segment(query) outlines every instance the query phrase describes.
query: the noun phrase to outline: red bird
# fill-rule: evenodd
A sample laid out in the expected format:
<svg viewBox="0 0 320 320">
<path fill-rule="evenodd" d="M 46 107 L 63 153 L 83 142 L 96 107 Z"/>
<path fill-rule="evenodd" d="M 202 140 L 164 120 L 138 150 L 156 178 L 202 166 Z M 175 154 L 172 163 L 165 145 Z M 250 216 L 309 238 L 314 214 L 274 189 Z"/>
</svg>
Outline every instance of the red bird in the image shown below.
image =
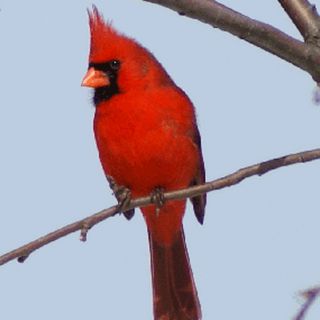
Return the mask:
<svg viewBox="0 0 320 320">
<path fill-rule="evenodd" d="M 88 70 L 81 85 L 94 88 L 94 102 L 95 106 L 94 131 L 101 162 L 106 175 L 118 186 L 122 186 L 130 190 L 132 199 L 152 194 L 158 196 L 163 191 L 171 191 L 205 183 L 205 172 L 201 149 L 200 135 L 197 127 L 194 108 L 188 97 L 173 81 L 162 66 L 150 52 L 132 39 L 115 30 L 111 23 L 107 23 L 95 7 L 89 14 L 91 41 Z M 200 305 L 190 265 L 184 237 L 182 222 L 187 200 L 166 201 L 162 206 L 156 204 L 141 208 L 147 226 L 150 246 L 153 287 L 154 320 L 196 320 L 201 319 Z M 206 195 L 191 198 L 198 222 L 203 223 Z M 132 216 L 133 210 L 125 213 L 127 219 Z"/>
</svg>

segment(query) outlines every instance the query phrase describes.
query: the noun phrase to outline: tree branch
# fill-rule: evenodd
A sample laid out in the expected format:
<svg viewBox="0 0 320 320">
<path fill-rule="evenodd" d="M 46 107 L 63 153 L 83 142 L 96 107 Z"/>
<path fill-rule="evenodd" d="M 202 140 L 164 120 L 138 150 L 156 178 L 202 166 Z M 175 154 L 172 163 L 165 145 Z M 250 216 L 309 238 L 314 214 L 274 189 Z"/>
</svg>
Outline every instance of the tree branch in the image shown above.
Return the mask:
<svg viewBox="0 0 320 320">
<path fill-rule="evenodd" d="M 216 180 L 200 185 L 181 190 L 164 193 L 164 199 L 169 200 L 189 198 L 211 191 L 220 189 L 234 185 L 249 177 L 256 175 L 260 176 L 272 170 L 282 167 L 298 163 L 308 162 L 313 160 L 320 159 L 320 148 L 312 150 L 289 155 L 267 161 L 247 167 L 241 169 L 231 174 Z M 83 219 L 70 224 L 37 239 L 12 251 L 0 256 L 0 266 L 14 259 L 18 259 L 19 262 L 24 262 L 32 252 L 58 239 L 77 231 L 81 230 L 80 239 L 85 242 L 88 230 L 98 223 L 119 213 L 116 205 Z M 151 204 L 151 196 L 131 200 L 129 207 L 124 208 L 124 211 L 137 207 L 143 207 Z"/>
<path fill-rule="evenodd" d="M 252 19 L 221 4 L 216 1 L 210 0 L 142 0 L 149 2 L 158 4 L 171 9 L 182 15 L 185 15 L 191 18 L 197 19 L 212 26 L 228 32 L 279 57 L 308 72 L 318 84 L 320 81 L 320 48 L 314 45 L 304 43 L 288 35 L 276 28 L 268 24 Z"/>
<path fill-rule="evenodd" d="M 304 319 L 307 312 L 310 308 L 316 299 L 316 298 L 320 296 L 320 287 L 316 287 L 307 290 L 303 292 L 302 293 L 306 300 L 297 314 L 293 319 L 294 320 L 302 320 Z"/>
<path fill-rule="evenodd" d="M 296 26 L 303 37 L 305 42 L 320 46 L 320 23 L 319 16 L 317 13 L 315 5 L 311 5 L 308 0 L 278 0 L 281 5 L 287 13 L 293 22 Z"/>
</svg>

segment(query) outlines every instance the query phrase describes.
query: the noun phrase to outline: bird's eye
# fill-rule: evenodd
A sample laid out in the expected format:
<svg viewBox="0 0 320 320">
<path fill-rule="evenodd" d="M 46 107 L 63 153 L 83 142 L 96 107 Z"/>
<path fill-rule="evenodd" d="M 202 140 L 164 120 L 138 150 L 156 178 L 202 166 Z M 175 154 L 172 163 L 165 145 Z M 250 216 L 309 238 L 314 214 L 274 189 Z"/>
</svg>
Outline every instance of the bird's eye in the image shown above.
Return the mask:
<svg viewBox="0 0 320 320">
<path fill-rule="evenodd" d="M 116 71 L 119 70 L 120 66 L 120 61 L 116 60 L 112 60 L 110 63 L 110 65 L 111 69 Z"/>
</svg>

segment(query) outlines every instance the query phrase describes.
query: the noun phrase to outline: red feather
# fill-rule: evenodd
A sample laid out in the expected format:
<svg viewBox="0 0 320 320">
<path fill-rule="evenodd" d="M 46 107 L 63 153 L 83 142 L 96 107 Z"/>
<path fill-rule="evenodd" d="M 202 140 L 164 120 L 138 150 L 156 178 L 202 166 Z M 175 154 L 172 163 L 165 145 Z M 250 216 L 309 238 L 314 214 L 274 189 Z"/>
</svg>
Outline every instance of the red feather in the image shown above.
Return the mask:
<svg viewBox="0 0 320 320">
<path fill-rule="evenodd" d="M 110 88 L 96 88 L 96 92 L 106 90 L 97 101 L 94 123 L 94 130 L 102 166 L 106 174 L 112 176 L 116 183 L 130 189 L 134 198 L 148 195 L 160 187 L 167 191 L 176 190 L 204 182 L 205 178 L 200 139 L 196 123 L 194 108 L 191 102 L 184 92 L 176 86 L 165 70 L 150 52 L 132 39 L 116 31 L 110 23 L 106 23 L 95 7 L 90 15 L 91 45 L 89 59 L 89 66 L 102 69 L 106 67 L 105 75 L 111 84 Z M 182 223 L 186 200 L 166 202 L 159 212 L 151 205 L 141 209 L 148 228 L 151 255 L 154 303 L 155 320 L 196 320 L 201 318 L 200 306 L 185 244 Z M 202 224 L 206 199 L 204 195 L 192 199 L 197 218 Z M 108 61 L 117 61 L 120 70 L 108 69 Z M 85 85 L 90 85 L 88 81 L 84 81 Z M 101 78 L 101 69 L 98 74 Z"/>
</svg>

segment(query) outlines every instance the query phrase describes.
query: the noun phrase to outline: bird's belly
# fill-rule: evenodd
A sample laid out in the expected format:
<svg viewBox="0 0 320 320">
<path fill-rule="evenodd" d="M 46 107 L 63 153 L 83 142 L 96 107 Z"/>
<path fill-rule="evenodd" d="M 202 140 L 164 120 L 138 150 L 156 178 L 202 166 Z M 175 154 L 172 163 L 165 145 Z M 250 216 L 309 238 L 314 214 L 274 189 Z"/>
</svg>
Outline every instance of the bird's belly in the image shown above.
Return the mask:
<svg viewBox="0 0 320 320">
<path fill-rule="evenodd" d="M 161 126 L 148 129 L 142 127 L 135 130 L 128 130 L 128 126 L 120 125 L 116 130 L 110 129 L 100 130 L 96 130 L 96 136 L 100 157 L 105 173 L 113 177 L 117 184 L 126 186 L 131 190 L 134 197 L 147 195 L 157 187 L 161 187 L 167 190 L 173 190 L 188 187 L 195 175 L 198 163 L 197 162 L 198 156 L 196 147 L 188 135 L 177 134 L 175 131 Z"/>
</svg>

